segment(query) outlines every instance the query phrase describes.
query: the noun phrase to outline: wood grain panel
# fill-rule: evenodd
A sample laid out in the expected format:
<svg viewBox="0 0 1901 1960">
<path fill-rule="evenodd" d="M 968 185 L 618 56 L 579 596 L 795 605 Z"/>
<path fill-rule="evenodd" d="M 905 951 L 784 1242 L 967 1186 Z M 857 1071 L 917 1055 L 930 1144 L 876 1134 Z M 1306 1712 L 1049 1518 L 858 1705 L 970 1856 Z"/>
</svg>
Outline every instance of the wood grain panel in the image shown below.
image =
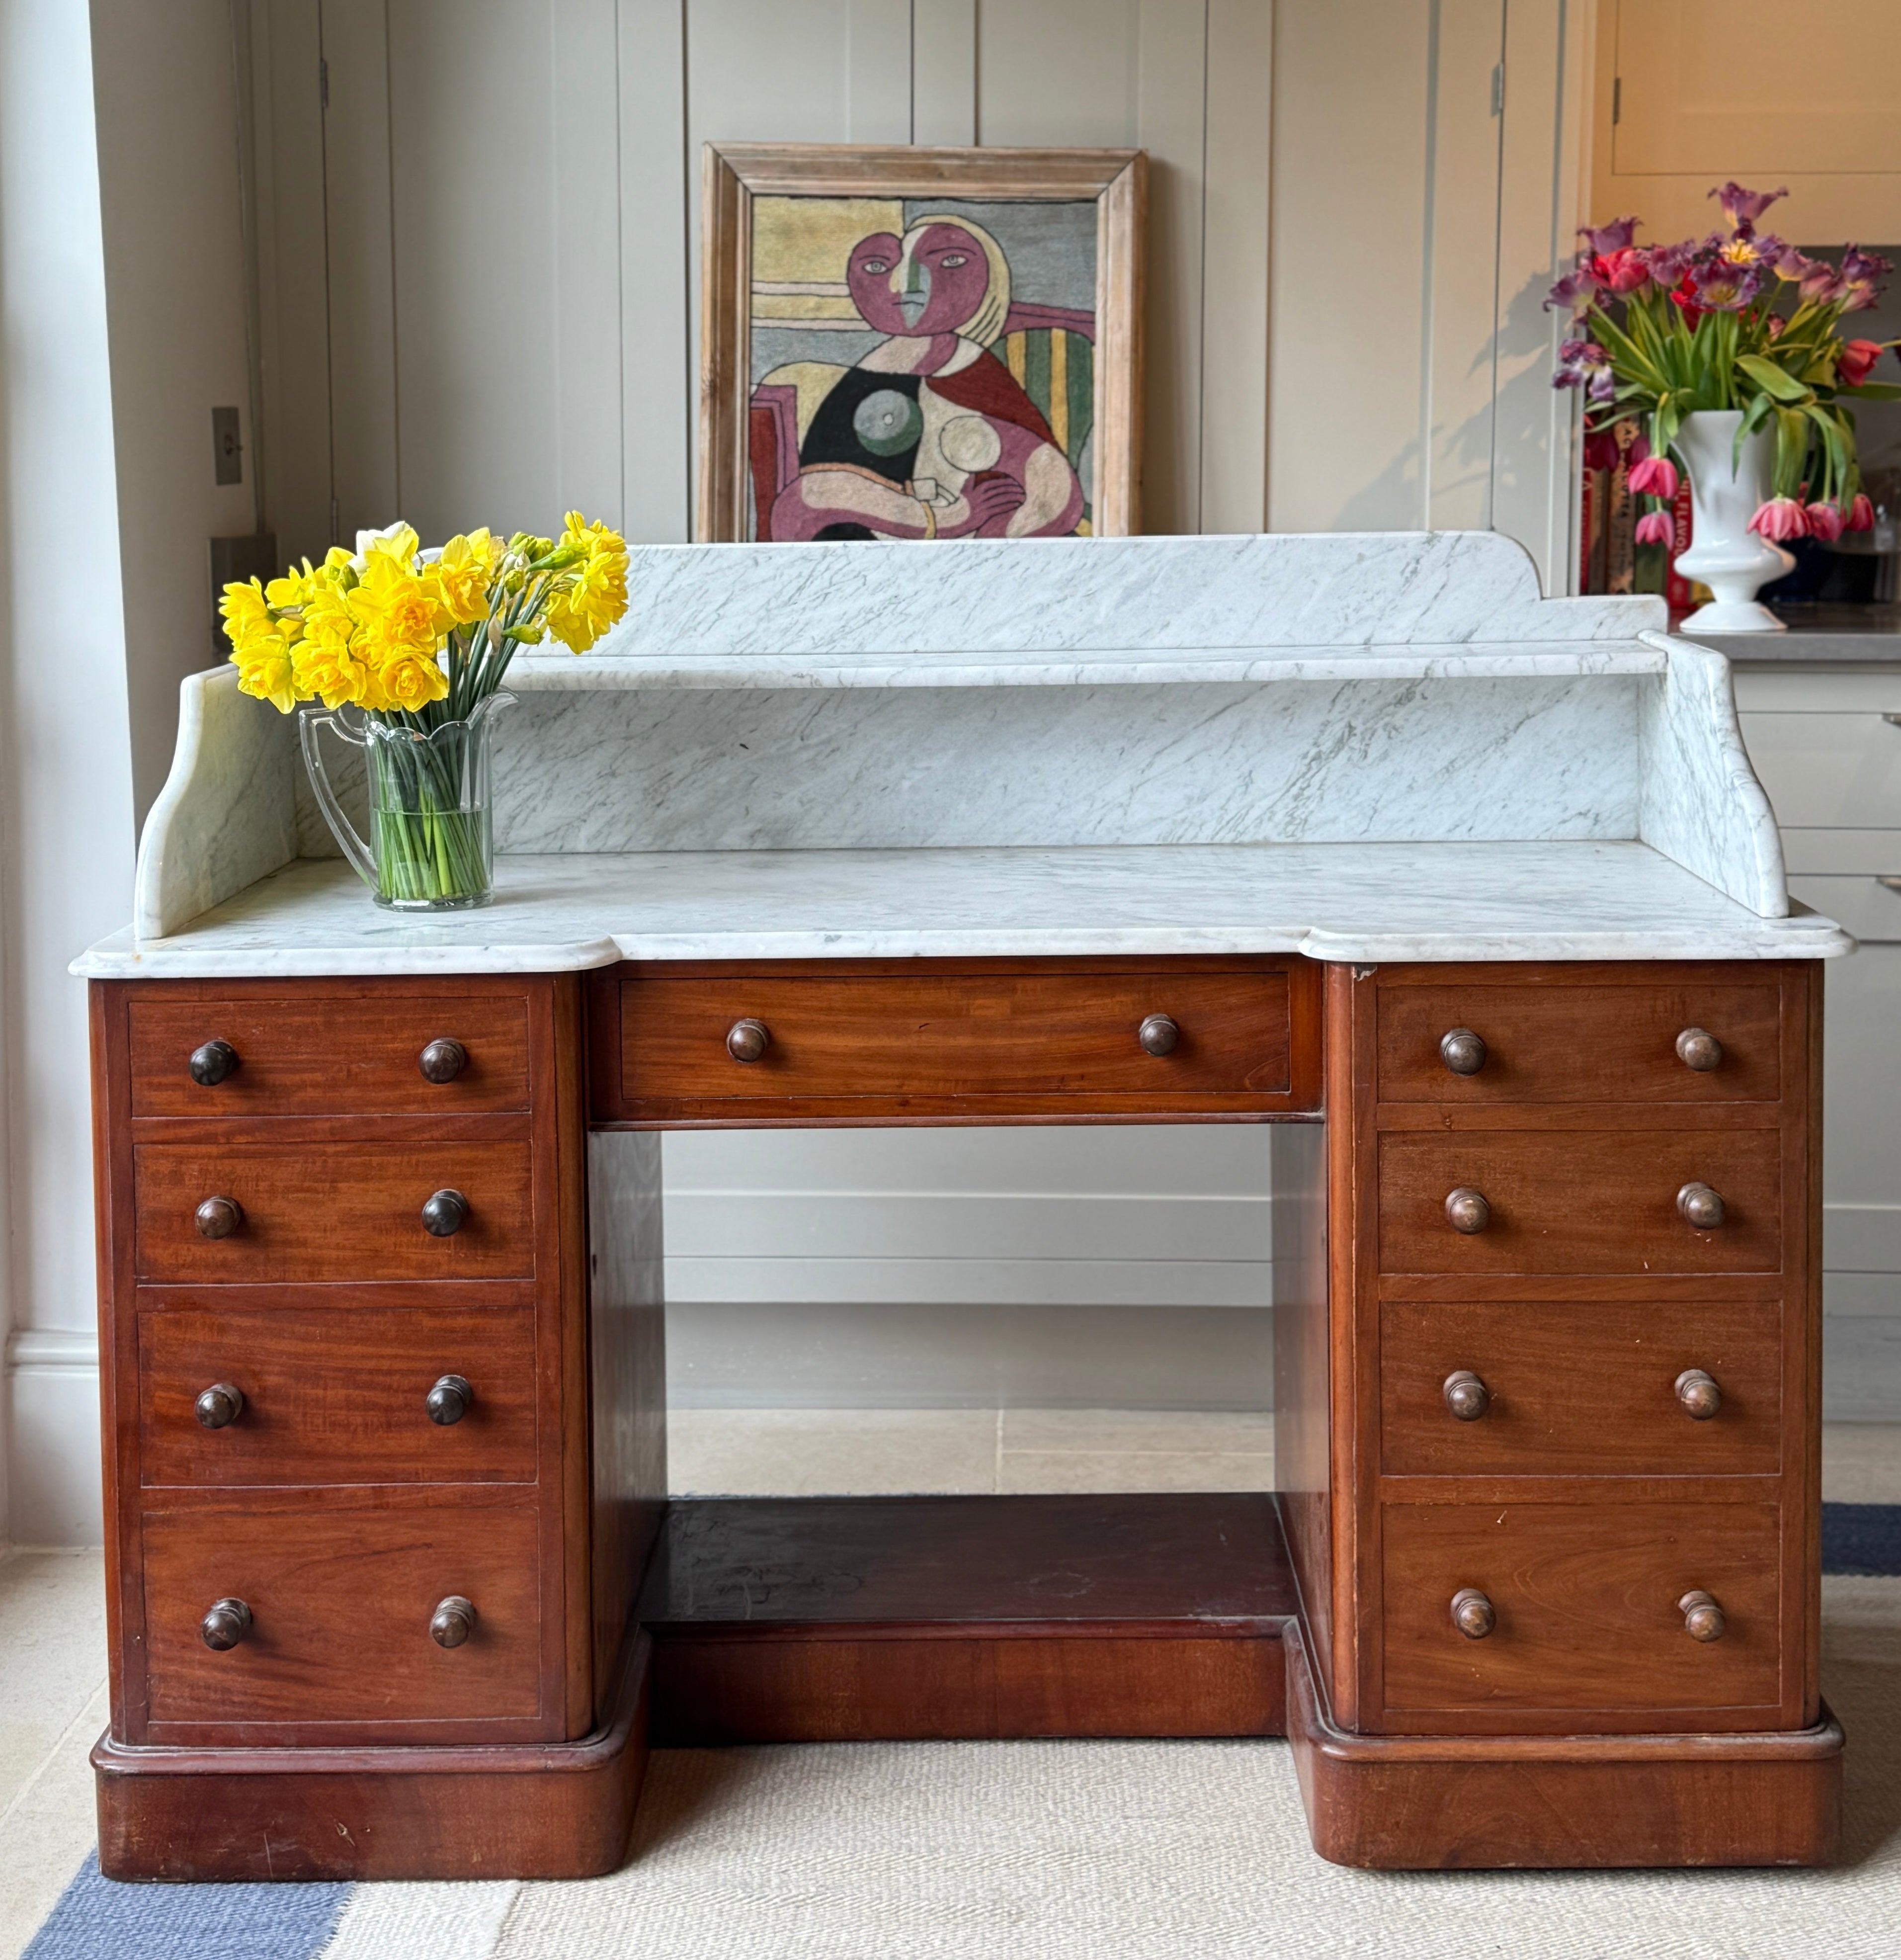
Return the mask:
<svg viewBox="0 0 1901 1960">
<path fill-rule="evenodd" d="M 1765 1727 L 1781 1708 L 1779 1508 L 1774 1502 L 1667 1505 L 1486 1504 L 1383 1507 L 1384 1701 L 1387 1726 L 1432 1733 L 1502 1723 L 1523 1710 L 1534 1727 L 1550 1726 L 1555 1713 L 1582 1726 L 1680 1710 L 1682 1727 Z M 1727 1631 L 1713 1643 L 1692 1640 L 1675 1602 L 1697 1587 L 1712 1593 L 1727 1616 Z M 1493 1604 L 1497 1625 L 1488 1638 L 1470 1640 L 1452 1624 L 1449 1602 L 1464 1587 L 1477 1587 Z"/>
<path fill-rule="evenodd" d="M 974 1638 L 947 1627 L 932 1636 L 845 1635 L 839 1628 L 774 1629 L 771 1637 L 668 1637 L 655 1642 L 653 1739 L 657 1746 L 892 1739 L 1260 1736 L 1284 1732 L 1283 1662 L 1279 1624 L 1238 1637 L 1090 1636 L 1041 1628 L 1021 1637 Z"/>
<path fill-rule="evenodd" d="M 259 1726 L 286 1730 L 281 1740 L 315 1740 L 333 1729 L 447 1739 L 461 1726 L 510 1721 L 555 1740 L 560 1720 L 542 1720 L 538 1522 L 529 1504 L 472 1507 L 448 1496 L 405 1510 L 218 1507 L 148 1510 L 143 1524 L 151 1734 L 155 1742 L 242 1739 L 238 1732 Z M 204 1646 L 198 1623 L 214 1601 L 228 1596 L 243 1599 L 254 1615 L 252 1631 L 238 1646 L 221 1653 Z M 439 1601 L 453 1593 L 468 1597 L 478 1610 L 476 1629 L 463 1647 L 444 1650 L 429 1637 L 429 1620 Z"/>
<path fill-rule="evenodd" d="M 273 997 L 220 995 L 196 985 L 182 998 L 163 982 L 142 991 L 129 1004 L 132 1114 L 135 1116 L 424 1115 L 524 1110 L 529 1106 L 526 1002 L 520 996 L 459 993 L 393 994 L 303 982 Z M 191 1079 L 187 1062 L 195 1048 L 215 1039 L 230 1043 L 240 1058 L 237 1070 L 219 1084 L 202 1087 Z M 422 1048 L 438 1038 L 458 1040 L 467 1052 L 467 1065 L 451 1082 L 437 1086 L 424 1080 L 418 1064 Z"/>
<path fill-rule="evenodd" d="M 1334 1863 L 1382 1870 L 1826 1865 L 1836 1857 L 1840 1831 L 1842 1729 L 1824 1708 L 1810 1728 L 1789 1732 L 1416 1737 L 1356 1735 L 1338 1726 L 1316 1682 L 1299 1627 L 1286 1634 L 1288 1732 L 1314 1849 Z"/>
<path fill-rule="evenodd" d="M 1381 1470 L 1391 1475 L 1774 1475 L 1781 1465 L 1780 1303 L 1534 1302 L 1436 1304 L 1386 1300 L 1381 1308 Z M 1723 1400 L 1713 1418 L 1691 1420 L 1674 1393 L 1678 1374 L 1696 1367 L 1717 1379 Z M 1458 1369 L 1476 1371 L 1490 1395 L 1489 1407 L 1477 1421 L 1454 1419 L 1445 1401 L 1444 1382 Z"/>
<path fill-rule="evenodd" d="M 139 1144 L 134 1149 L 136 1277 L 152 1284 L 487 1279 L 533 1277 L 536 1269 L 532 1215 L 531 1149 L 527 1144 L 450 1142 L 422 1145 L 349 1144 Z M 434 1192 L 447 1187 L 469 1200 L 468 1222 L 451 1236 L 433 1237 L 421 1223 L 421 1208 Z M 214 1194 L 234 1198 L 243 1208 L 243 1223 L 230 1237 L 210 1241 L 199 1236 L 193 1219 L 197 1204 Z"/>
<path fill-rule="evenodd" d="M 1244 1111 L 1288 1106 L 1294 1090 L 1292 982 L 1286 966 L 1213 970 L 1012 971 L 786 976 L 715 975 L 622 979 L 615 1006 L 620 1060 L 613 1114 L 637 1118 L 772 1112 L 776 1103 L 885 1106 L 922 1115 L 968 1105 L 991 1113 L 1127 1108 L 1159 1114 L 1175 1109 Z M 764 1057 L 750 1065 L 734 1061 L 724 1047 L 728 1029 L 743 1017 L 763 1021 L 772 1038 Z M 1137 1029 L 1149 1013 L 1170 1015 L 1181 1031 L 1173 1053 L 1151 1056 L 1138 1045 Z"/>
<path fill-rule="evenodd" d="M 1378 1095 L 1381 1102 L 1423 1101 L 1457 1106 L 1507 1101 L 1700 1103 L 1775 1100 L 1779 1095 L 1779 985 L 1692 982 L 1550 988 L 1464 978 L 1453 985 L 1389 986 L 1379 992 L 1377 1043 Z M 1459 1077 L 1445 1067 L 1438 1052 L 1442 1036 L 1461 1026 L 1478 1033 L 1486 1044 L 1486 1061 L 1477 1074 Z M 1693 1026 L 1715 1035 L 1723 1046 L 1722 1062 L 1709 1072 L 1690 1069 L 1674 1052 L 1677 1034 Z"/>
<path fill-rule="evenodd" d="M 1580 1129 L 1576 1131 L 1382 1134 L 1377 1141 L 1378 1249 L 1382 1272 L 1594 1274 L 1775 1273 L 1782 1269 L 1782 1140 L 1775 1130 L 1648 1131 Z M 1676 1195 L 1686 1182 L 1706 1182 L 1723 1197 L 1728 1215 L 1720 1228 L 1698 1232 L 1678 1214 Z M 1455 1231 L 1445 1214 L 1445 1198 L 1457 1187 L 1477 1188 L 1492 1208 L 1489 1227 L 1470 1235 Z"/>
<path fill-rule="evenodd" d="M 532 1483 L 536 1479 L 536 1332 L 531 1309 L 472 1308 L 354 1310 L 341 1322 L 334 1312 L 278 1308 L 259 1312 L 186 1311 L 141 1315 L 138 1330 L 141 1479 L 147 1486 L 506 1481 Z M 432 1384 L 446 1373 L 461 1374 L 475 1390 L 473 1405 L 456 1424 L 440 1427 L 428 1420 L 424 1405 Z M 239 1387 L 245 1403 L 238 1421 L 215 1431 L 201 1427 L 193 1412 L 198 1393 L 218 1382 Z"/>
</svg>

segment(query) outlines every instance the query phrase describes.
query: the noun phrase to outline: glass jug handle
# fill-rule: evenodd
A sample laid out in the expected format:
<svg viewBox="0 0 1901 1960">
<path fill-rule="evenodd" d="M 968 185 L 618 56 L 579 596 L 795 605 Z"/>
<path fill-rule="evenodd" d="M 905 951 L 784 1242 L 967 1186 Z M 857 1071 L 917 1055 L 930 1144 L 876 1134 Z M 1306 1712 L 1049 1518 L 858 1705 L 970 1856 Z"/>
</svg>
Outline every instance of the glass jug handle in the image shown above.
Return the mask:
<svg viewBox="0 0 1901 1960">
<path fill-rule="evenodd" d="M 328 726 L 343 740 L 367 750 L 370 738 L 353 732 L 336 713 L 316 714 L 306 711 L 299 718 L 299 740 L 312 786 L 324 817 L 347 859 L 364 882 L 374 890 L 377 887 L 377 867 L 372 852 L 351 824 L 329 783 L 320 751 L 318 731 Z"/>
</svg>

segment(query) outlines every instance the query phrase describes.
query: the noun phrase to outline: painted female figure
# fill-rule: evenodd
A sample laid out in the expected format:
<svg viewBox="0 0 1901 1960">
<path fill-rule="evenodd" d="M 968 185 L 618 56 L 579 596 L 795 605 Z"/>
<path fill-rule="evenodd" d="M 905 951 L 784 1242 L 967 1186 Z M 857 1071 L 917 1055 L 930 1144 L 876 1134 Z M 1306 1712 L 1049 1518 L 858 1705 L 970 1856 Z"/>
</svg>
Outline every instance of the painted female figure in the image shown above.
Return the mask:
<svg viewBox="0 0 1901 1960">
<path fill-rule="evenodd" d="M 1083 487 L 1043 415 L 991 349 L 1009 313 L 1009 272 L 1003 250 L 983 228 L 962 218 L 924 217 L 900 237 L 885 231 L 861 238 L 850 253 L 847 280 L 853 303 L 866 323 L 888 336 L 850 368 L 802 361 L 767 374 L 760 390 L 790 391 L 796 402 L 798 472 L 771 501 L 768 536 L 777 541 L 1064 536 L 1074 533 L 1085 510 Z"/>
</svg>

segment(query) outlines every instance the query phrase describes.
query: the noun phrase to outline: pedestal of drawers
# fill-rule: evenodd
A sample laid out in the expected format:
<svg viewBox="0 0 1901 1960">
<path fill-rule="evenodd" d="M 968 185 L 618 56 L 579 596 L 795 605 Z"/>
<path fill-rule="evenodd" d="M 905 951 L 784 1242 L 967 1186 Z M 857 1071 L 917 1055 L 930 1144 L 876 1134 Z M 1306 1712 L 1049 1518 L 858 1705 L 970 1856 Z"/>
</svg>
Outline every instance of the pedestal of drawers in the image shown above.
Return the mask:
<svg viewBox="0 0 1901 1960">
<path fill-rule="evenodd" d="M 99 1769 L 103 1869 L 126 1878 L 580 1876 L 623 1855 L 647 1735 L 693 1742 L 923 1736 L 1290 1734 L 1318 1848 L 1375 1866 L 1818 1862 L 1833 1847 L 1840 1740 L 1817 1696 L 1817 975 L 1805 966 L 1353 968 L 1281 958 L 644 966 L 577 977 L 96 984 L 94 1012 L 113 1712 Z M 658 1130 L 688 1125 L 1267 1120 L 1274 1132 L 1278 1532 L 1266 1497 L 939 1500 L 666 1505 Z"/>
</svg>

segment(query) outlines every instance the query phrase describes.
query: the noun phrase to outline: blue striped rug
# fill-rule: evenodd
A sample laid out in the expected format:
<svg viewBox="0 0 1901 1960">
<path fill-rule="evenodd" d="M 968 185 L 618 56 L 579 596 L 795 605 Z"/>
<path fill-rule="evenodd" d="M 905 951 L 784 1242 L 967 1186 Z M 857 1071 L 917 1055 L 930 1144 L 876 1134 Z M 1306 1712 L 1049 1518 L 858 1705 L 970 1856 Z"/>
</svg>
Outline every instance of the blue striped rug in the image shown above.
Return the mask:
<svg viewBox="0 0 1901 1960">
<path fill-rule="evenodd" d="M 90 1856 L 27 1949 L 24 1960 L 491 1960 L 519 1888 L 513 1882 L 453 1884 L 123 1885 L 103 1879 Z M 1823 1506 L 1823 1567 L 1829 1573 L 1901 1577 L 1901 1505 L 1826 1503 Z"/>
</svg>

